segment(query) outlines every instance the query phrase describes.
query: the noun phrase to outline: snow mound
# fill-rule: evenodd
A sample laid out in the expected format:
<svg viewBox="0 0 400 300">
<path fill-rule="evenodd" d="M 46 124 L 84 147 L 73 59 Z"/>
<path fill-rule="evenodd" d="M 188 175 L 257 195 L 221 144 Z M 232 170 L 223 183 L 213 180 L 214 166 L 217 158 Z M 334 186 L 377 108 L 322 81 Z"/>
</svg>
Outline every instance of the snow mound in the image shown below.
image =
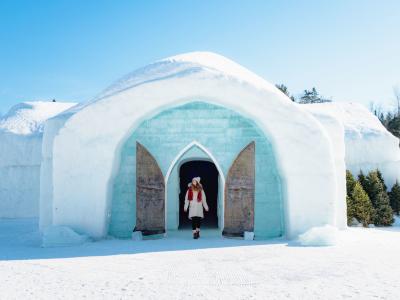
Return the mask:
<svg viewBox="0 0 400 300">
<path fill-rule="evenodd" d="M 66 226 L 51 226 L 46 228 L 43 232 L 42 243 L 42 247 L 62 247 L 75 245 L 79 245 L 89 241 L 89 237 L 85 235 L 80 235 L 70 228 Z"/>
<path fill-rule="evenodd" d="M 42 133 L 45 121 L 76 105 L 76 103 L 52 102 L 36 101 L 38 102 L 26 102 L 20 103 L 12 107 L 7 114 L 0 119 L 0 131 L 23 135 L 28 135 L 38 133 Z"/>
<path fill-rule="evenodd" d="M 314 227 L 310 229 L 303 234 L 299 235 L 298 242 L 303 246 L 331 246 L 336 244 L 337 238 L 337 234 L 338 230 L 336 227 L 329 225 L 318 227 Z"/>
<path fill-rule="evenodd" d="M 255 74 L 244 67 L 229 59 L 216 53 L 197 51 L 178 55 L 159 60 L 135 71 L 128 74 L 107 88 L 94 99 L 90 103 L 113 95 L 141 84 L 166 79 L 182 77 L 192 73 L 200 73 L 205 70 L 218 76 L 223 76 L 235 79 L 257 87 L 261 89 L 274 90 L 279 93 L 278 89 L 261 77 Z"/>
<path fill-rule="evenodd" d="M 390 135 L 390 134 L 381 123 L 377 117 L 373 114 L 363 105 L 359 103 L 347 102 L 326 102 L 328 103 L 306 104 L 303 106 L 308 110 L 316 112 L 320 111 L 322 112 L 327 111 L 331 112 L 343 123 L 347 137 L 352 137 L 356 138 L 361 136 L 386 135 Z"/>
</svg>

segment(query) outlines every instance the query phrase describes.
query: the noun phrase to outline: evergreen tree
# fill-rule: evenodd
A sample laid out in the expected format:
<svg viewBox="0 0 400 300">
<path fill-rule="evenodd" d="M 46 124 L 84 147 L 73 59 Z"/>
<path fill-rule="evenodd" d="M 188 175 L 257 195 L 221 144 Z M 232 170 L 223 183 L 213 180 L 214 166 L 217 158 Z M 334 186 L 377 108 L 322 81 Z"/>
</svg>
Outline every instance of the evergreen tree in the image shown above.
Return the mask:
<svg viewBox="0 0 400 300">
<path fill-rule="evenodd" d="M 387 121 L 387 126 L 386 126 L 388 130 L 389 131 L 395 136 L 399 138 L 400 138 L 400 115 L 396 115 L 398 116 L 392 116 L 394 117 Z"/>
<path fill-rule="evenodd" d="M 392 224 L 394 220 L 393 217 L 393 212 L 390 206 L 389 197 L 385 189 L 384 183 L 382 181 L 379 177 L 377 169 L 369 173 L 366 178 L 367 186 L 366 191 L 371 201 L 373 207 L 375 211 L 374 220 L 374 224 L 378 226 L 387 226 Z"/>
<path fill-rule="evenodd" d="M 387 187 L 384 181 L 382 174 L 379 170 L 380 169 L 376 169 L 377 175 L 378 177 L 381 181 L 383 185 L 385 191 L 387 192 Z"/>
<path fill-rule="evenodd" d="M 394 213 L 396 213 L 398 216 L 400 213 L 400 186 L 397 180 L 396 181 L 396 182 L 392 188 L 390 193 L 389 194 L 390 204 Z"/>
<path fill-rule="evenodd" d="M 370 198 L 371 201 L 374 208 L 377 208 L 377 195 L 380 193 L 385 191 L 381 180 L 380 180 L 376 171 L 371 171 L 366 177 L 366 187 L 364 188 Z"/>
<path fill-rule="evenodd" d="M 290 95 L 288 88 L 283 84 L 276 84 L 275 86 L 280 90 L 294 102 L 296 102 L 296 100 L 294 96 L 292 95 Z"/>
<path fill-rule="evenodd" d="M 369 189 L 368 186 L 368 182 L 365 175 L 364 174 L 362 170 L 360 170 L 360 172 L 358 176 L 358 180 L 362 186 L 365 192 L 366 190 L 367 194 Z"/>
<path fill-rule="evenodd" d="M 356 182 L 350 197 L 347 195 L 348 211 L 348 224 L 352 222 L 353 218 L 354 218 L 359 222 L 366 228 L 373 220 L 374 214 L 374 210 L 370 200 L 367 194 L 364 190 L 359 182 Z"/>
<path fill-rule="evenodd" d="M 374 224 L 378 226 L 391 226 L 394 221 L 393 215 L 393 211 L 389 203 L 389 198 L 388 194 L 384 191 L 381 191 L 377 194 L 376 199 L 376 206 L 375 211 Z"/>
<path fill-rule="evenodd" d="M 349 196 L 351 195 L 353 190 L 356 183 L 356 181 L 353 176 L 351 172 L 348 170 L 346 170 L 346 185 L 347 195 Z"/>
<path fill-rule="evenodd" d="M 355 204 L 351 196 L 347 195 L 346 194 L 347 212 L 347 225 L 350 226 L 352 225 L 353 220 L 355 217 Z"/>
<path fill-rule="evenodd" d="M 300 98 L 299 103 L 305 104 L 306 103 L 316 103 L 331 102 L 332 100 L 321 97 L 314 86 L 311 90 L 304 90 L 303 94 Z"/>
</svg>

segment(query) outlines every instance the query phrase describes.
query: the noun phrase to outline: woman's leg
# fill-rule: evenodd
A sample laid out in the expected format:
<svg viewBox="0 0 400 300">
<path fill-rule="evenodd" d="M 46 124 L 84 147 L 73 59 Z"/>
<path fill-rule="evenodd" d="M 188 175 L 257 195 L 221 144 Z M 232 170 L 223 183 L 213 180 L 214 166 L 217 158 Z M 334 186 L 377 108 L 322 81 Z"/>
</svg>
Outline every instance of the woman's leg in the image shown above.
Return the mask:
<svg viewBox="0 0 400 300">
<path fill-rule="evenodd" d="M 201 217 L 198 217 L 198 219 L 196 225 L 196 231 L 199 232 L 200 231 L 201 221 Z"/>
<path fill-rule="evenodd" d="M 198 228 L 199 217 L 192 217 L 192 226 L 193 238 L 196 239 L 199 237 L 198 234 L 197 228 Z"/>
<path fill-rule="evenodd" d="M 198 217 L 197 224 L 196 223 L 196 228 L 197 238 L 201 237 L 200 236 L 200 231 L 201 221 L 201 217 Z"/>
<path fill-rule="evenodd" d="M 192 229 L 193 233 L 196 232 L 197 223 L 196 218 L 197 217 L 192 217 L 191 222 L 192 220 Z"/>
</svg>

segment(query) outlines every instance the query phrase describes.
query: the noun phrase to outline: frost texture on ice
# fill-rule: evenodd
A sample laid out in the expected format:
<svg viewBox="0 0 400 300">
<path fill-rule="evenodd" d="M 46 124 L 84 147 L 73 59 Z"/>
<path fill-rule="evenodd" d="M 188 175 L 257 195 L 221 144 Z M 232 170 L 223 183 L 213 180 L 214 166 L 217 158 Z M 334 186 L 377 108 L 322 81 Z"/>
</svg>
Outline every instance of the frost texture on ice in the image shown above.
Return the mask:
<svg viewBox="0 0 400 300">
<path fill-rule="evenodd" d="M 42 242 L 42 247 L 62 247 L 75 245 L 79 245 L 89 241 L 88 236 L 79 234 L 70 228 L 66 226 L 49 226 L 43 231 Z"/>
<path fill-rule="evenodd" d="M 331 246 L 336 244 L 337 240 L 337 236 L 338 230 L 336 227 L 329 225 L 324 226 L 316 227 L 311 228 L 306 232 L 298 236 L 298 240 L 299 244 L 303 246 Z"/>
<path fill-rule="evenodd" d="M 12 107 L 7 114 L 0 118 L 0 218 L 34 217 L 38 217 L 39 207 L 40 166 L 42 159 L 42 137 L 44 128 L 44 124 L 48 119 L 73 106 L 76 103 L 48 102 L 42 102 L 27 102 L 18 104 Z"/>
</svg>

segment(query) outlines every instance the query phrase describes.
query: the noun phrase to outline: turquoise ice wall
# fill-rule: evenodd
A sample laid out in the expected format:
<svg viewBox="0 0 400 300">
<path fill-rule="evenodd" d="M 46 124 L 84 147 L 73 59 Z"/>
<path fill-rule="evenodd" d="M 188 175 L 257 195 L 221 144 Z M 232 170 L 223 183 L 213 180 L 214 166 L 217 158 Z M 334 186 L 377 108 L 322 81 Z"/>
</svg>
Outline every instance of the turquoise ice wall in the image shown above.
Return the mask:
<svg viewBox="0 0 400 300">
<path fill-rule="evenodd" d="M 181 106 L 170 108 L 143 122 L 126 141 L 122 148 L 120 155 L 120 165 L 113 185 L 109 234 L 113 236 L 124 238 L 130 237 L 136 218 L 135 212 L 136 204 L 135 199 L 136 141 L 144 145 L 157 161 L 162 171 L 165 176 L 174 158 L 191 142 L 197 141 L 212 153 L 222 170 L 225 176 L 234 160 L 241 150 L 252 141 L 256 141 L 255 230 L 255 238 L 268 238 L 281 236 L 284 230 L 282 197 L 280 180 L 278 174 L 273 150 L 269 141 L 253 121 L 227 108 L 203 102 L 196 101 Z M 172 189 L 175 167 L 168 184 L 167 217 L 167 229 L 173 229 L 176 223 L 176 217 L 177 198 Z M 205 154 L 197 153 L 201 156 Z"/>
</svg>

